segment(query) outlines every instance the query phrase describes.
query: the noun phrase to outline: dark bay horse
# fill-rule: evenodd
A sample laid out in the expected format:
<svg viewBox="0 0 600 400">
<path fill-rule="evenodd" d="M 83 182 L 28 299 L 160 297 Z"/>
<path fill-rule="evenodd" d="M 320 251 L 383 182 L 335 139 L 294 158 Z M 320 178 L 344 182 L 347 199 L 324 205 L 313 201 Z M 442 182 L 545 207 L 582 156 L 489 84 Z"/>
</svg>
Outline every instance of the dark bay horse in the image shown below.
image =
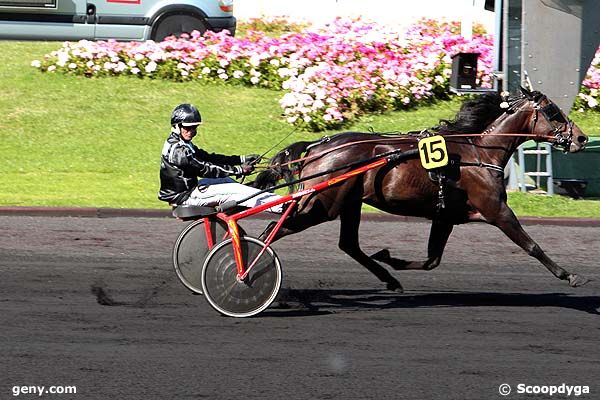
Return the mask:
<svg viewBox="0 0 600 400">
<path fill-rule="evenodd" d="M 569 272 L 557 265 L 523 229 L 507 202 L 504 179 L 504 169 L 514 151 L 526 140 L 545 141 L 561 147 L 567 152 L 581 151 L 587 143 L 587 136 L 553 103 L 543 94 L 522 89 L 522 94 L 504 98 L 497 94 L 487 94 L 464 103 L 454 119 L 441 121 L 433 132 L 444 136 L 454 167 L 441 169 L 433 178 L 417 159 L 383 166 L 339 183 L 324 191 L 304 196 L 299 203 L 297 211 L 290 215 L 275 239 L 339 217 L 341 222 L 339 247 L 384 282 L 390 290 L 402 291 L 402 285 L 378 262 L 383 262 L 398 270 L 414 269 L 431 270 L 440 264 L 443 252 L 454 225 L 478 221 L 496 226 L 530 255 L 536 258 L 559 279 L 567 280 L 571 286 L 578 286 L 588 282 L 585 278 Z M 295 171 L 301 177 L 335 169 L 359 160 L 367 159 L 397 149 L 404 151 L 417 149 L 416 136 L 401 135 L 395 136 L 353 132 L 345 132 L 320 141 L 295 143 L 278 153 L 270 162 L 270 167 L 256 178 L 264 187 Z M 424 261 L 406 261 L 391 257 L 389 251 L 383 250 L 371 256 L 364 253 L 359 246 L 359 227 L 363 202 L 386 212 L 399 215 L 422 217 L 432 220 L 427 257 Z M 306 188 L 347 171 L 342 170 L 303 182 Z M 289 161 L 297 159 L 303 155 L 302 160 L 290 166 Z"/>
</svg>

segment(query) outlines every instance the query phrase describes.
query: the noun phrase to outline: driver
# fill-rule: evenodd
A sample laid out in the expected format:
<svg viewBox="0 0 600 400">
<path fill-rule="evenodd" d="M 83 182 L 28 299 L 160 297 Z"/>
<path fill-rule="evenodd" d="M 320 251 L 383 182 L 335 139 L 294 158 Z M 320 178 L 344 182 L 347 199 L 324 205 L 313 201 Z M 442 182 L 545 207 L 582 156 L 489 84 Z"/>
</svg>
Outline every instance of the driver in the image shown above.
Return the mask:
<svg viewBox="0 0 600 400">
<path fill-rule="evenodd" d="M 239 156 L 235 155 L 230 156 L 212 153 L 199 148 L 192 142 L 202 121 L 201 116 L 197 108 L 190 104 L 180 104 L 173 111 L 171 117 L 171 132 L 163 146 L 160 167 L 160 179 L 161 185 L 158 198 L 175 206 L 182 205 L 215 206 L 230 201 L 238 201 L 260 191 L 260 190 L 236 182 L 231 176 L 239 177 L 251 174 L 254 169 L 254 165 L 262 158 L 256 154 L 252 154 Z M 239 204 L 245 207 L 253 207 L 281 197 L 273 193 L 264 193 Z M 272 212 L 281 213 L 282 209 L 282 204 L 267 209 Z"/>
</svg>

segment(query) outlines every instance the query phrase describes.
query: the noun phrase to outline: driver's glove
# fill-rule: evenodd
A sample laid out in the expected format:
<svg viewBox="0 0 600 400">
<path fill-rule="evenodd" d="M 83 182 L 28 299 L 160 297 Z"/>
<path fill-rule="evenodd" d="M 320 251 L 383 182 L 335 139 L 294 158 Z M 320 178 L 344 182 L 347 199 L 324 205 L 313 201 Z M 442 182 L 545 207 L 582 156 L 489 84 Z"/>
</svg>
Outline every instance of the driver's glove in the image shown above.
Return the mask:
<svg viewBox="0 0 600 400">
<path fill-rule="evenodd" d="M 255 164 L 260 161 L 261 157 L 259 154 L 250 154 L 246 155 L 240 156 L 242 164 L 246 163 L 251 164 Z"/>
<path fill-rule="evenodd" d="M 246 162 L 242 164 L 241 165 L 241 175 L 251 175 L 255 168 L 254 165 L 247 162 Z"/>
</svg>

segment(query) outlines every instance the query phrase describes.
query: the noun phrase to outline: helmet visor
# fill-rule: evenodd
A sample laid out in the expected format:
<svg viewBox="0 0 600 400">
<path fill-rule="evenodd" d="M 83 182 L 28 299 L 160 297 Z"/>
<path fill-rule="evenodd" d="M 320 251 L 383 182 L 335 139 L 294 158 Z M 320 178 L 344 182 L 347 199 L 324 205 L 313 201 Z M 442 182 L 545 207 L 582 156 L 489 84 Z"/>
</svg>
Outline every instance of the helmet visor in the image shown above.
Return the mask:
<svg viewBox="0 0 600 400">
<path fill-rule="evenodd" d="M 182 122 L 181 125 L 186 127 L 193 126 L 197 126 L 201 124 L 201 122 Z"/>
</svg>

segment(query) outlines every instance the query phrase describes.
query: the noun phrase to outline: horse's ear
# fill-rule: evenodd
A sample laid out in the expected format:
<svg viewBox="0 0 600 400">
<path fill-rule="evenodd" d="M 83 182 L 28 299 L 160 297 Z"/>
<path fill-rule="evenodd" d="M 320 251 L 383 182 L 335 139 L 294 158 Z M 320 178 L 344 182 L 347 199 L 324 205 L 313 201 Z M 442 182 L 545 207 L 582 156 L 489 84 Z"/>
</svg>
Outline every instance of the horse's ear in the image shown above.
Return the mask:
<svg viewBox="0 0 600 400">
<path fill-rule="evenodd" d="M 523 95 L 527 97 L 528 99 L 532 99 L 532 92 L 525 88 L 526 87 L 520 86 L 520 89 Z"/>
</svg>

